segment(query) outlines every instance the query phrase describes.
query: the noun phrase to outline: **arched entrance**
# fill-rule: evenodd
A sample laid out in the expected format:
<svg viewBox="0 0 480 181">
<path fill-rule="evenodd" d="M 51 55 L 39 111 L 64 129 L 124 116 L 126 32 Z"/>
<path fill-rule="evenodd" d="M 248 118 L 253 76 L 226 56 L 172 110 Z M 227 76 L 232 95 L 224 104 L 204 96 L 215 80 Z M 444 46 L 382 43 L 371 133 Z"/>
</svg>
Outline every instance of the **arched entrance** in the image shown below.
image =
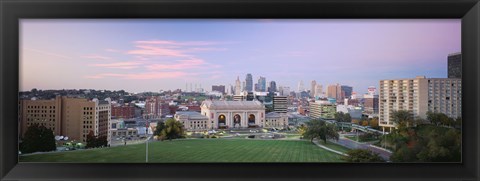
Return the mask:
<svg viewBox="0 0 480 181">
<path fill-rule="evenodd" d="M 219 115 L 218 120 L 218 128 L 224 128 L 228 127 L 226 125 L 226 119 L 225 115 L 221 114 L 223 115 Z"/>
<path fill-rule="evenodd" d="M 250 114 L 248 118 L 248 127 L 256 127 L 255 122 L 255 115 L 251 114 Z"/>
<path fill-rule="evenodd" d="M 239 114 L 235 114 L 233 118 L 233 127 L 236 128 L 240 127 L 241 125 L 241 118 Z"/>
</svg>

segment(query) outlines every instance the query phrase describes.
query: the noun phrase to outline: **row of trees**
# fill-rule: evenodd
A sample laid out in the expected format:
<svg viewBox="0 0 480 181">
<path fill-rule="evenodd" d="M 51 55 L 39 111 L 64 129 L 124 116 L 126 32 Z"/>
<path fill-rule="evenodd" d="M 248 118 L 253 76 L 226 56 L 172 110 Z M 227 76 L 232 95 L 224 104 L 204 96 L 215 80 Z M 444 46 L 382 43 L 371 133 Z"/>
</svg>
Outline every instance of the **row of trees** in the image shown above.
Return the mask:
<svg viewBox="0 0 480 181">
<path fill-rule="evenodd" d="M 94 131 L 90 131 L 88 135 L 87 136 L 86 144 L 85 148 L 90 148 L 107 147 L 108 145 L 108 141 L 106 136 L 95 136 L 93 132 Z"/>
<path fill-rule="evenodd" d="M 456 162 L 461 160 L 461 131 L 452 127 L 448 127 L 453 119 L 441 113 L 427 113 L 427 120 L 415 119 L 408 111 L 398 111 L 393 113 L 393 121 L 397 124 L 397 128 L 394 130 L 382 140 L 382 144 L 389 147 L 394 151 L 390 159 L 395 162 Z M 461 123 L 461 119 L 458 119 Z"/>
<path fill-rule="evenodd" d="M 53 131 L 49 129 L 42 125 L 36 124 L 32 124 L 34 125 L 29 126 L 26 131 L 19 146 L 20 151 L 23 153 L 44 152 L 56 150 L 56 146 L 55 139 Z"/>
<path fill-rule="evenodd" d="M 352 119 L 349 113 L 337 112 L 334 115 L 334 119 L 338 122 L 348 122 L 348 123 L 352 122 Z"/>
<path fill-rule="evenodd" d="M 378 117 L 369 118 L 363 117 L 361 118 L 363 119 L 357 120 L 352 120 L 352 123 L 357 124 L 363 126 L 369 126 L 375 129 L 379 129 L 379 121 Z"/>
<path fill-rule="evenodd" d="M 426 114 L 426 120 L 423 119 L 418 117 L 413 117 L 413 115 L 411 112 L 403 110 L 399 110 L 401 111 L 394 111 L 392 116 L 393 120 L 392 121 L 398 126 L 396 127 L 401 129 L 418 125 L 423 124 L 432 124 L 438 126 L 443 126 L 456 128 L 460 128 L 462 124 L 462 119 L 461 117 L 454 119 L 456 118 L 451 118 L 447 116 L 447 115 L 443 113 L 439 113 L 428 111 Z"/>
<path fill-rule="evenodd" d="M 165 122 L 161 121 L 158 122 L 155 130 L 154 133 L 155 136 L 158 136 L 158 139 L 163 141 L 164 140 L 169 140 L 181 138 L 184 138 L 185 131 L 183 125 L 179 122 L 172 118 L 168 118 Z"/>
</svg>

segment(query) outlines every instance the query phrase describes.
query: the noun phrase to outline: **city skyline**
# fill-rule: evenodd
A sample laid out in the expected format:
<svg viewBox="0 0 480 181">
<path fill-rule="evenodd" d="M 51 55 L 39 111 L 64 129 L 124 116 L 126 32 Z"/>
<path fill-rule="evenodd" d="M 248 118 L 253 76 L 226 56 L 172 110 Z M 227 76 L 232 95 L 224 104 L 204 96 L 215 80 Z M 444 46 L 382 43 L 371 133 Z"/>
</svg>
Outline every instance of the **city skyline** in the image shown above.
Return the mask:
<svg viewBox="0 0 480 181">
<path fill-rule="evenodd" d="M 200 85 L 207 91 L 213 85 L 234 85 L 238 76 L 242 82 L 247 74 L 251 72 L 254 82 L 261 76 L 266 78 L 266 82 L 275 81 L 277 86 L 287 86 L 294 90 L 300 81 L 309 83 L 313 80 L 325 87 L 335 83 L 352 86 L 354 91 L 361 94 L 366 93 L 369 86 L 378 86 L 380 80 L 424 76 L 436 78 L 447 78 L 447 56 L 451 53 L 460 52 L 461 21 L 456 19 L 449 20 L 67 20 L 21 20 L 20 85 L 20 91 L 26 91 L 33 88 L 42 89 L 72 89 L 123 90 L 135 92 L 183 89 L 189 84 Z"/>
</svg>

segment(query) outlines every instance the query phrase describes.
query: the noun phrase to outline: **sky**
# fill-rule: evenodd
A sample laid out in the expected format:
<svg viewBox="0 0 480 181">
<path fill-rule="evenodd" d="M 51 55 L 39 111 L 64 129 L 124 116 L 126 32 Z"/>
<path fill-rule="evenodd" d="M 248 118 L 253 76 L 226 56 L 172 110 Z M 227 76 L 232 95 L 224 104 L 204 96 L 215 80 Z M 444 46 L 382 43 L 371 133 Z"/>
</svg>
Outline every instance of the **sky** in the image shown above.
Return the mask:
<svg viewBox="0 0 480 181">
<path fill-rule="evenodd" d="M 421 76 L 440 78 L 447 77 L 447 54 L 461 51 L 461 19 L 409 20 L 356 20 L 322 19 L 299 20 L 245 19 L 161 19 L 151 20 L 128 19 L 122 20 L 104 19 L 100 20 L 22 19 L 20 23 L 20 91 L 27 91 L 35 88 L 44 90 L 53 89 L 77 89 L 122 90 L 134 92 L 186 89 L 201 87 L 210 92 L 212 85 L 234 85 L 238 76 L 244 82 L 247 73 L 251 73 L 255 84 L 260 76 L 266 77 L 266 82 L 275 81 L 277 86 L 289 86 L 291 90 L 297 90 L 299 82 L 303 81 L 306 89 L 310 89 L 310 84 L 313 79 L 325 89 L 327 85 L 337 84 L 353 86 L 353 91 L 361 94 L 366 93 L 369 86 L 379 87 L 379 81 L 385 79 L 410 78 Z"/>
</svg>

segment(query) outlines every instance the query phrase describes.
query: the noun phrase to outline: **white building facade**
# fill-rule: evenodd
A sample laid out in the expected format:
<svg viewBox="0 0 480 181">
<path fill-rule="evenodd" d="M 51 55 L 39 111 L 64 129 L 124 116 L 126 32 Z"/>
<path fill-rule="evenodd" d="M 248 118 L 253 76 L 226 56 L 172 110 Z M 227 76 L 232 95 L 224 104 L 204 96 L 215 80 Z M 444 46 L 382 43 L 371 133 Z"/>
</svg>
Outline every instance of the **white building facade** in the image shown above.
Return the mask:
<svg viewBox="0 0 480 181">
<path fill-rule="evenodd" d="M 202 103 L 201 108 L 201 115 L 206 116 L 209 120 L 207 124 L 208 128 L 218 129 L 233 128 L 237 128 L 260 127 L 264 123 L 265 119 L 265 106 L 258 101 L 227 101 L 207 100 Z"/>
</svg>

